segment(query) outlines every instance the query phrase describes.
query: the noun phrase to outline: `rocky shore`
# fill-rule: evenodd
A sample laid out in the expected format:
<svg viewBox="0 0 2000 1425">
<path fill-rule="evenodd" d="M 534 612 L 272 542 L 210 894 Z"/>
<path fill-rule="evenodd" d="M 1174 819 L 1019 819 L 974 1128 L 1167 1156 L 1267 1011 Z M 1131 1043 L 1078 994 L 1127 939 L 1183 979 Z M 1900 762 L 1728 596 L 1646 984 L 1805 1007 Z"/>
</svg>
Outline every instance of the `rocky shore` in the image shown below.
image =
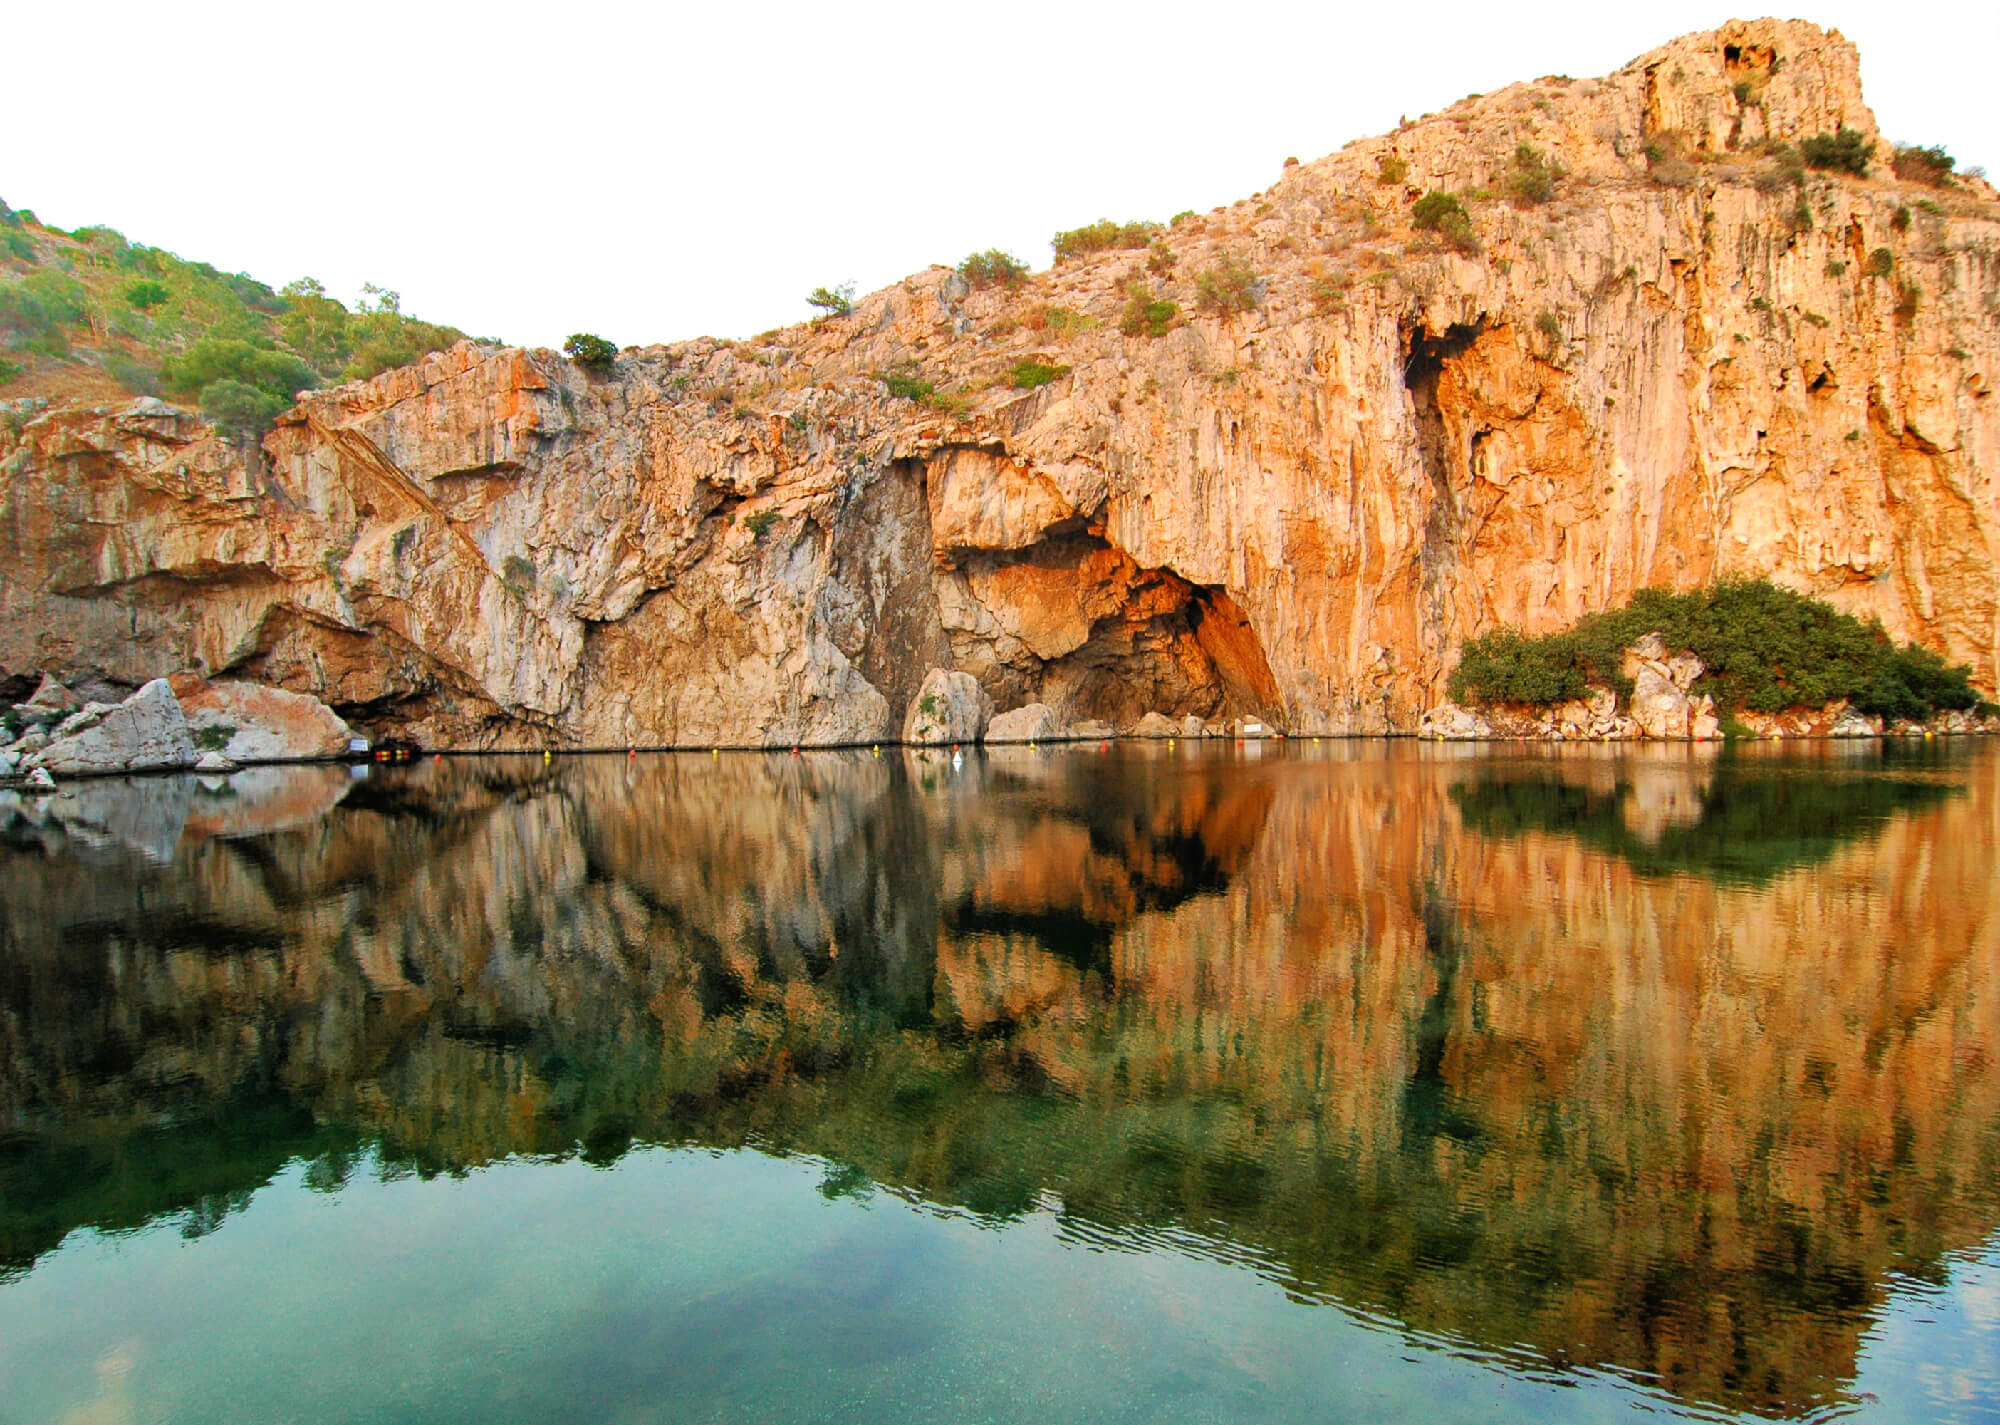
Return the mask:
<svg viewBox="0 0 2000 1425">
<path fill-rule="evenodd" d="M 1430 740 L 1655 741 L 1713 741 L 1727 736 L 1773 739 L 1820 737 L 1844 738 L 2000 733 L 2000 717 L 1968 711 L 1940 711 L 1928 720 L 1887 719 L 1852 708 L 1843 698 L 1819 708 L 1790 708 L 1772 712 L 1718 710 L 1713 697 L 1696 689 L 1706 670 L 1699 658 L 1685 651 L 1670 651 L 1656 633 L 1627 648 L 1622 671 L 1632 690 L 1623 701 L 1611 687 L 1593 687 L 1587 697 L 1543 705 L 1509 704 L 1469 708 L 1447 701 L 1425 712 L 1417 736 Z"/>
<path fill-rule="evenodd" d="M 5 710 L 0 751 L 0 781 L 23 780 L 31 790 L 52 790 L 57 779 L 174 771 L 228 773 L 250 764 L 331 761 L 369 748 L 344 720 L 314 697 L 244 682 L 209 682 L 194 674 L 183 673 L 150 680 L 118 701 L 87 699 L 45 674 L 32 696 Z"/>
</svg>

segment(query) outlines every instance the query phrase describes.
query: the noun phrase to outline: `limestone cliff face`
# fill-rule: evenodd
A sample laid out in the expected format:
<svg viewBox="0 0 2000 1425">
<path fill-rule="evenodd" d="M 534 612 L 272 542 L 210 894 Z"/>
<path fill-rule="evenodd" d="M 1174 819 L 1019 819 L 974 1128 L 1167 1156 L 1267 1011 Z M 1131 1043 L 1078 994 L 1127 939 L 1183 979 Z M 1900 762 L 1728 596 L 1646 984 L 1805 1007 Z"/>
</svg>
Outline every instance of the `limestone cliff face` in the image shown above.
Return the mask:
<svg viewBox="0 0 2000 1425">
<path fill-rule="evenodd" d="M 1851 44 L 1803 23 L 1756 21 L 1678 40 L 1601 80 L 1520 83 L 1285 172 L 1266 194 L 1165 229 L 1153 251 L 1101 252 L 1011 287 L 976 290 L 939 268 L 860 301 L 852 315 L 732 344 L 706 340 L 629 352 L 595 376 L 548 353 L 463 346 L 369 382 L 307 396 L 255 452 L 236 450 L 195 418 L 156 406 L 24 414 L 0 426 L 0 673 L 136 682 L 188 666 L 317 693 L 363 726 L 459 745 L 788 744 L 892 738 L 928 668 L 969 671 L 1003 711 L 1033 700 L 1126 726 L 1145 713 L 1263 716 L 1294 732 L 1409 730 L 1439 694 L 1461 638 L 1503 621 L 1546 631 L 1649 585 L 1692 587 L 1725 573 L 1767 574 L 1968 663 L 1989 692 L 2000 664 L 2000 201 L 1981 178 L 1940 189 L 1896 181 L 1883 161 L 1865 177 L 1787 171 L 1771 148 L 1845 126 L 1875 136 Z M 1454 246 L 1412 226 L 1412 201 L 1432 189 L 1463 193 L 1477 240 Z M 1120 330 L 1133 284 L 1181 309 L 1161 336 Z M 1233 261 L 1254 274 L 1235 310 L 1204 310 L 1200 278 Z M 1561 167 L 1548 202 L 1518 191 L 1522 144 Z M 1010 377 L 1029 358 L 1067 372 L 1024 391 Z"/>
</svg>

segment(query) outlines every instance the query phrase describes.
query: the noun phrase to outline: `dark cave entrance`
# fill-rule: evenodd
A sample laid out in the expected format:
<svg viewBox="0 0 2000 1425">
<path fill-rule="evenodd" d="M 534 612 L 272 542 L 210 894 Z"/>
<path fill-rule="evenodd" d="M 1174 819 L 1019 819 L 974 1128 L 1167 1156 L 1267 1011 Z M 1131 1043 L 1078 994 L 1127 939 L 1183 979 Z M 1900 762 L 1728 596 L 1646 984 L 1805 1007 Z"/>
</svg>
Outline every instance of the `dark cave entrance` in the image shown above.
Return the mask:
<svg viewBox="0 0 2000 1425">
<path fill-rule="evenodd" d="M 1178 721 L 1192 714 L 1207 722 L 1247 717 L 1281 727 L 1282 701 L 1261 642 L 1243 610 L 1222 587 L 1194 583 L 1168 568 L 1144 569 L 1097 534 L 1077 524 L 1019 552 L 964 551 L 959 567 L 974 598 L 1007 634 L 999 641 L 959 637 L 960 667 L 974 667 L 1003 710 L 1035 700 L 1057 707 L 1070 722 L 1094 718 L 1124 729 L 1152 711 Z"/>
</svg>

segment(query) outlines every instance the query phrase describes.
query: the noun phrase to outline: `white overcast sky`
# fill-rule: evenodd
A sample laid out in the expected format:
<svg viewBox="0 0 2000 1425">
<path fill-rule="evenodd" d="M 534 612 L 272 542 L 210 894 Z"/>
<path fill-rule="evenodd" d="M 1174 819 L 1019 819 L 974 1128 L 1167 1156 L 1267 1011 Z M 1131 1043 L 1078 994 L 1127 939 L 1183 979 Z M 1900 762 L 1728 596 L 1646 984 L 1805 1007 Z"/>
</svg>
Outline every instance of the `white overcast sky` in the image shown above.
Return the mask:
<svg viewBox="0 0 2000 1425">
<path fill-rule="evenodd" d="M 801 298 L 813 285 L 853 280 L 864 291 L 993 245 L 1045 266 L 1050 232 L 1101 217 L 1159 217 L 1218 205 L 1268 187 L 1288 154 L 1310 159 L 1471 93 L 1546 74 L 1599 75 L 1675 36 L 1759 11 L 1689 0 L 1670 6 L 1490 3 L 1042 3 L 701 4 L 509 3 L 85 4 L 10 4 L 0 28 L 6 75 L 0 197 L 61 227 L 103 222 L 135 239 L 279 284 L 308 273 L 348 300 L 368 281 L 401 291 L 406 311 L 508 341 L 552 345 L 583 329 L 627 345 L 704 335 L 742 337 L 810 315 Z M 1890 138 L 1933 144 L 2000 174 L 2000 6 L 1828 0 L 1789 13 L 1841 31 L 1861 45 L 1864 91 Z"/>
</svg>

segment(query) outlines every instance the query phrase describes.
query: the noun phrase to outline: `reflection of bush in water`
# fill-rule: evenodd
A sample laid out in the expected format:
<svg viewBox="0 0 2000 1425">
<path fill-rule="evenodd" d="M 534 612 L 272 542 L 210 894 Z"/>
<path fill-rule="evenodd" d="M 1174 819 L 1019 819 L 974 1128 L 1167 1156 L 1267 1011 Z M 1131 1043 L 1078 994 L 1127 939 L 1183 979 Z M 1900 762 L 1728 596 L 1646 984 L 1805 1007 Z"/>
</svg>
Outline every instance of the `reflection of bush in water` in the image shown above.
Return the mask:
<svg viewBox="0 0 2000 1425">
<path fill-rule="evenodd" d="M 333 1192 L 346 1180 L 338 1165 L 349 1160 L 360 1139 L 355 1132 L 319 1123 L 310 1110 L 283 1097 L 252 1092 L 193 1106 L 164 1126 L 150 1125 L 124 1135 L 84 1134 L 72 1139 L 49 1139 L 26 1135 L 0 1139 L 0 1283 L 28 1268 L 76 1227 L 87 1225 L 109 1232 L 138 1230 L 164 1217 L 179 1217 L 182 1234 L 193 1239 L 215 1231 L 293 1159 L 315 1162 L 320 1171 L 308 1174 L 308 1187 Z"/>
<path fill-rule="evenodd" d="M 1592 848 L 1617 855 L 1645 875 L 1697 874 L 1723 883 L 1760 884 L 1794 868 L 1825 860 L 1847 843 L 1873 834 L 1899 811 L 1921 809 L 1964 789 L 1949 783 L 1887 775 L 1828 774 L 1821 769 L 1742 766 L 1723 761 L 1705 786 L 1689 785 L 1701 808 L 1696 821 L 1664 824 L 1656 836 L 1643 836 L 1628 824 L 1626 803 L 1634 788 L 1628 778 L 1598 788 L 1565 780 L 1552 772 L 1497 777 L 1455 785 L 1449 790 L 1468 828 L 1494 837 L 1546 831 L 1572 836 Z"/>
</svg>

